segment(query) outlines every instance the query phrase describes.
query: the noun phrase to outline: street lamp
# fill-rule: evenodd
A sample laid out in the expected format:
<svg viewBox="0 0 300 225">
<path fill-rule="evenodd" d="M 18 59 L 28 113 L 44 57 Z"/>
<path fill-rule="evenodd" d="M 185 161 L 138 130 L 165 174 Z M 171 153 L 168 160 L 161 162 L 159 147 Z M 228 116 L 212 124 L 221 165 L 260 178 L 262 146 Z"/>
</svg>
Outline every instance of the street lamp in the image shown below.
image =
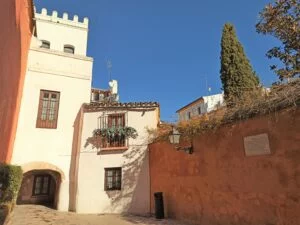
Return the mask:
<svg viewBox="0 0 300 225">
<path fill-rule="evenodd" d="M 172 132 L 169 136 L 169 140 L 171 144 L 175 145 L 175 147 L 178 151 L 181 150 L 189 154 L 192 154 L 193 152 L 193 147 L 191 142 L 191 146 L 186 147 L 182 147 L 178 146 L 180 142 L 180 137 L 181 135 L 178 130 L 174 127 L 172 127 Z"/>
</svg>

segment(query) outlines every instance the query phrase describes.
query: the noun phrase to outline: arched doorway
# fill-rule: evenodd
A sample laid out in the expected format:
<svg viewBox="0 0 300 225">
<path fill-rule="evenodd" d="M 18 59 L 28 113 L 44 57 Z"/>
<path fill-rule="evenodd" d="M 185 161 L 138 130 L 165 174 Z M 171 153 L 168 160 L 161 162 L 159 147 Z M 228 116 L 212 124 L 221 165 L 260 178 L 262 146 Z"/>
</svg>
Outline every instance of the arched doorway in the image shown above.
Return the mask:
<svg viewBox="0 0 300 225">
<path fill-rule="evenodd" d="M 17 204 L 37 204 L 44 205 L 50 207 L 56 208 L 57 207 L 59 187 L 61 182 L 61 177 L 59 173 L 55 171 L 51 170 L 31 170 L 23 174 L 23 178 L 22 182 L 17 201 Z"/>
</svg>

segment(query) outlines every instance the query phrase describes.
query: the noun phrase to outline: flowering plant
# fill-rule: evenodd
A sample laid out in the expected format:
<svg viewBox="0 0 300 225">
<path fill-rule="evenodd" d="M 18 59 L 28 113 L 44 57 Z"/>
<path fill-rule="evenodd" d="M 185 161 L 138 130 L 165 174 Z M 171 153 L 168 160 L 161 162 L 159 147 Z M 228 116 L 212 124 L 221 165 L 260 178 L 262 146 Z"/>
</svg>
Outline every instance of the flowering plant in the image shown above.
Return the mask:
<svg viewBox="0 0 300 225">
<path fill-rule="evenodd" d="M 98 136 L 110 138 L 110 137 L 119 136 L 123 136 L 126 138 L 133 138 L 135 139 L 138 135 L 136 129 L 132 127 L 126 126 L 122 127 L 110 127 L 106 128 L 96 129 L 93 131 L 93 135 L 94 137 Z"/>
</svg>

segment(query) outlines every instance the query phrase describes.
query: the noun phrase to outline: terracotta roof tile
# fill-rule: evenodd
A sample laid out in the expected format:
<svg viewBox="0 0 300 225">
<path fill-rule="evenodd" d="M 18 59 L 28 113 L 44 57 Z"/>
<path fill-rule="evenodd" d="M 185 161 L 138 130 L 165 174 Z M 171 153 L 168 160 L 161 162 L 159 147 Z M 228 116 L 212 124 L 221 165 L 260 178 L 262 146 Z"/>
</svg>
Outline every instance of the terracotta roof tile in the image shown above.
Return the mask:
<svg viewBox="0 0 300 225">
<path fill-rule="evenodd" d="M 87 110 L 94 110 L 108 108 L 154 108 L 159 107 L 159 103 L 157 102 L 127 102 L 123 103 L 119 102 L 92 102 L 94 103 L 85 104 L 84 107 Z"/>
</svg>

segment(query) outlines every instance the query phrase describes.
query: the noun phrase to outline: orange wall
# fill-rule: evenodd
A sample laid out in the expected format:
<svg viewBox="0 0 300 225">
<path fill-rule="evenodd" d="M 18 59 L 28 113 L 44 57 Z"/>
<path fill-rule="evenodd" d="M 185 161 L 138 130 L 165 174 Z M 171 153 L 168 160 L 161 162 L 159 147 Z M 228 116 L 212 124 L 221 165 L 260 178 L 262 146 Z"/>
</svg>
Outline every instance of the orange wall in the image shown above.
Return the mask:
<svg viewBox="0 0 300 225">
<path fill-rule="evenodd" d="M 194 139 L 194 153 L 189 155 L 181 151 L 177 151 L 168 143 L 155 143 L 150 146 L 151 206 L 153 214 L 154 206 L 153 193 L 162 191 L 164 195 L 165 207 L 167 216 L 195 224 L 224 225 L 300 225 L 300 108 L 296 111 L 285 111 L 272 116 L 256 118 L 230 126 L 224 127 L 214 132 L 204 134 Z M 269 136 L 270 146 L 272 155 L 246 157 L 244 152 L 243 137 L 267 132 Z"/>
<path fill-rule="evenodd" d="M 14 141 L 18 119 L 18 117 L 26 68 L 28 51 L 32 34 L 32 29 L 33 25 L 32 18 L 33 13 L 32 12 L 33 8 L 31 0 L 1 0 L 0 15 L 0 25 L 1 29 L 0 36 L 0 129 L 0 162 L 10 162 Z"/>
</svg>

